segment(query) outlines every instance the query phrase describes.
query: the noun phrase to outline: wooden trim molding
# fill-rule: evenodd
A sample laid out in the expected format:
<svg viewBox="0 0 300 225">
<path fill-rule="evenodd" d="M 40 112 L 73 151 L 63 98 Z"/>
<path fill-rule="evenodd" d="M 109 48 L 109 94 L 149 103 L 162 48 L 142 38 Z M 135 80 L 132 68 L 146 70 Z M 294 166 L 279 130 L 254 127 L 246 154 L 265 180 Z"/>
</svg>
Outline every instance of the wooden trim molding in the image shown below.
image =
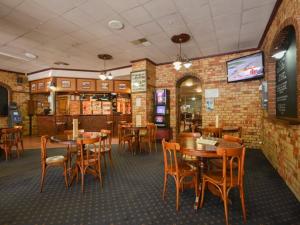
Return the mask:
<svg viewBox="0 0 300 225">
<path fill-rule="evenodd" d="M 142 59 L 138 59 L 130 61 L 131 63 L 135 63 L 141 61 L 147 61 L 155 65 L 156 66 L 157 65 L 159 65 L 150 59 L 148 58 L 140 58 Z"/>
<path fill-rule="evenodd" d="M 2 69 L 0 69 L 1 72 L 14 73 L 20 75 L 24 75 L 25 77 L 25 73 L 14 71 Z"/>
</svg>

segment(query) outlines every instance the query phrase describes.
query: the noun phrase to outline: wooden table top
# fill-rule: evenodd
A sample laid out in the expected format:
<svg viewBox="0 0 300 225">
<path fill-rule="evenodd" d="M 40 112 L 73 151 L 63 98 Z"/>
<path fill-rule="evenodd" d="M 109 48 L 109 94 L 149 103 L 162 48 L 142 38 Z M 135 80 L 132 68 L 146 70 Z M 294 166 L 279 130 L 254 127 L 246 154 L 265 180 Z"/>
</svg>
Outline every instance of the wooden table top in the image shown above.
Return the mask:
<svg viewBox="0 0 300 225">
<path fill-rule="evenodd" d="M 216 151 L 218 146 L 219 147 L 232 148 L 236 148 L 241 147 L 241 145 L 237 143 L 233 142 L 229 142 L 222 139 L 215 139 L 219 142 L 214 146 L 215 145 L 199 144 L 197 142 L 197 138 L 188 138 L 184 137 L 186 138 L 180 138 L 178 141 L 181 147 L 181 149 L 182 153 L 187 155 L 201 157 L 218 157 Z"/>
<path fill-rule="evenodd" d="M 79 139 L 83 140 L 89 138 L 96 138 L 105 137 L 108 135 L 98 132 L 82 132 L 84 133 L 79 133 L 77 137 L 73 136 L 73 134 L 63 134 L 55 135 L 50 137 L 50 140 L 57 143 L 60 143 L 68 145 L 72 144 L 76 144 L 76 141 Z"/>
</svg>

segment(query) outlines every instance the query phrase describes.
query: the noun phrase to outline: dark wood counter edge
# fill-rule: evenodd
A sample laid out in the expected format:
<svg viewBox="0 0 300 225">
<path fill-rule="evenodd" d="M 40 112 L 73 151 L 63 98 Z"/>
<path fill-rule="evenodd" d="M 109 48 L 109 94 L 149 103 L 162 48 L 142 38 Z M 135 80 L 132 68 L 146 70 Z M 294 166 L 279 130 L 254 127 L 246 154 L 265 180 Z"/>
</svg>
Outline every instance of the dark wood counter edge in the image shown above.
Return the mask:
<svg viewBox="0 0 300 225">
<path fill-rule="evenodd" d="M 133 114 L 111 114 L 107 115 L 99 114 L 81 114 L 71 115 L 67 114 L 61 115 L 49 115 L 37 114 L 34 116 L 49 116 L 58 117 L 69 116 L 73 117 L 82 116 L 129 116 Z"/>
<path fill-rule="evenodd" d="M 269 116 L 265 116 L 264 119 L 268 120 L 268 121 L 276 123 L 280 123 L 280 124 L 288 126 L 289 125 L 300 125 L 300 119 L 298 118 L 293 118 L 283 117 Z"/>
</svg>

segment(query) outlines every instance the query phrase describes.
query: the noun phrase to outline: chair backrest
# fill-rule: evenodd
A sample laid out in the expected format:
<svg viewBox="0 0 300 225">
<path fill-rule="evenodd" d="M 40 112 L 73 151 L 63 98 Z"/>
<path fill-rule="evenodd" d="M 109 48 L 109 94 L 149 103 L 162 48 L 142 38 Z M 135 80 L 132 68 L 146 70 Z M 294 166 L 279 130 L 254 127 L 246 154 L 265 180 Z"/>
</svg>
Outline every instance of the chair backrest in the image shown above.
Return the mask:
<svg viewBox="0 0 300 225">
<path fill-rule="evenodd" d="M 179 135 L 180 138 L 199 138 L 201 136 L 200 133 L 190 132 L 181 132 Z"/>
<path fill-rule="evenodd" d="M 46 163 L 47 153 L 47 148 L 46 148 L 48 140 L 49 140 L 49 136 L 45 135 L 41 137 L 41 164 L 45 164 Z"/>
<path fill-rule="evenodd" d="M 229 135 L 225 135 L 224 134 L 223 139 L 230 142 L 235 142 L 241 144 L 243 144 L 243 140 L 240 138 L 235 136 Z"/>
<path fill-rule="evenodd" d="M 147 130 L 149 137 L 151 141 L 155 141 L 156 140 L 157 126 L 153 123 L 147 123 Z"/>
<path fill-rule="evenodd" d="M 103 142 L 105 148 L 106 147 L 110 149 L 111 149 L 112 145 L 112 131 L 110 130 L 105 129 L 101 129 L 101 131 L 100 132 L 107 135 L 106 136 L 105 138 L 100 138 L 101 142 Z"/>
<path fill-rule="evenodd" d="M 84 161 L 84 160 L 88 160 L 91 159 L 94 153 L 94 152 L 91 151 L 91 149 L 97 149 L 96 143 L 97 144 L 98 142 L 101 147 L 101 145 L 100 138 L 98 137 L 94 138 L 83 138 L 85 139 L 78 138 L 77 140 L 77 144 L 79 148 L 80 151 L 78 152 L 81 154 L 79 154 L 82 165 Z M 100 154 L 101 153 L 96 151 L 96 154 Z"/>
<path fill-rule="evenodd" d="M 169 171 L 172 167 L 173 170 L 175 167 L 175 172 L 178 173 L 179 173 L 178 163 L 177 152 L 178 154 L 180 150 L 180 146 L 178 143 L 174 142 L 166 142 L 164 138 L 162 141 L 163 152 L 164 156 L 164 166 L 165 172 Z"/>
<path fill-rule="evenodd" d="M 202 132 L 203 135 L 206 136 L 210 136 L 220 138 L 222 137 L 222 128 L 212 127 L 208 126 L 210 127 L 205 127 Z"/>
<path fill-rule="evenodd" d="M 15 143 L 21 138 L 20 135 L 21 135 L 20 133 L 20 129 L 18 128 L 5 128 L 7 129 L 2 129 L 2 137 L 1 137 L 4 143 L 6 143 L 10 142 L 11 144 Z"/>
<path fill-rule="evenodd" d="M 245 151 L 245 147 L 243 144 L 241 147 L 235 148 L 217 148 L 217 155 L 221 156 L 223 160 L 222 165 L 222 173 L 223 181 L 224 185 L 229 183 L 230 187 L 234 187 L 236 185 L 241 185 L 243 181 L 244 171 Z M 237 177 L 237 183 L 235 183 L 236 179 Z M 229 181 L 226 180 L 229 179 Z"/>
</svg>

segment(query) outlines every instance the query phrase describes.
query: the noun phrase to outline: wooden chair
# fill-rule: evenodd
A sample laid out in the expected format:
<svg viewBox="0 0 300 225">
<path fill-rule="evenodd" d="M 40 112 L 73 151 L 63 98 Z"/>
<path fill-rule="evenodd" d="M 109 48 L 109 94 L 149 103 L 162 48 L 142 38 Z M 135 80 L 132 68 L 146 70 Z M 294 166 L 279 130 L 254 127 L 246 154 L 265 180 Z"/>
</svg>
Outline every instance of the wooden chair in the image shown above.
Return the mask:
<svg viewBox="0 0 300 225">
<path fill-rule="evenodd" d="M 76 174 L 77 176 L 80 171 L 81 177 L 81 189 L 83 193 L 84 191 L 84 176 L 88 173 L 90 173 L 99 178 L 101 188 L 103 186 L 101 170 L 101 155 L 99 151 L 93 151 L 90 149 L 95 149 L 97 148 L 96 144 L 102 145 L 98 142 L 100 142 L 100 138 L 96 137 L 98 138 L 91 138 L 79 139 L 77 140 L 77 144 L 79 148 L 79 154 L 76 161 Z"/>
<path fill-rule="evenodd" d="M 241 138 L 234 136 L 229 135 L 225 135 L 224 134 L 223 139 L 229 142 L 234 142 L 238 143 L 242 145 L 243 144 L 243 140 Z M 222 159 L 210 159 L 209 162 L 211 168 L 214 169 L 214 168 L 217 169 L 222 169 Z M 235 167 L 237 167 L 237 164 L 235 163 L 232 165 Z M 229 165 L 227 165 L 227 168 L 229 168 Z"/>
<path fill-rule="evenodd" d="M 146 143 L 148 145 L 150 153 L 152 150 L 152 146 L 153 144 L 157 153 L 156 137 L 157 129 L 157 128 L 155 124 L 153 123 L 149 123 L 148 122 L 147 127 L 145 130 L 141 130 L 139 136 L 140 150 L 141 152 L 141 144 Z"/>
<path fill-rule="evenodd" d="M 20 136 L 20 130 L 17 128 L 8 128 L 6 129 L 2 129 L 2 137 L 1 135 L 2 141 L 2 148 L 0 148 L 1 149 L 4 151 L 5 155 L 5 158 L 7 161 L 10 156 L 11 158 L 11 154 L 14 147 L 15 147 L 17 157 L 19 158 L 22 151 L 23 150 L 19 149 L 19 142 L 18 142 L 20 139 L 19 134 Z"/>
<path fill-rule="evenodd" d="M 232 188 L 237 187 L 239 190 L 243 214 L 244 222 L 246 222 L 246 214 L 244 198 L 244 184 L 243 180 L 244 174 L 245 147 L 243 146 L 238 148 L 218 148 L 217 153 L 222 159 L 222 170 L 216 171 L 211 171 L 203 174 L 202 189 L 201 199 L 200 206 L 201 207 L 203 206 L 204 196 L 206 185 L 207 183 L 211 184 L 216 187 L 216 190 L 218 190 L 222 199 L 224 203 L 225 219 L 227 225 L 228 225 L 228 197 L 229 193 Z M 234 166 L 234 163 L 236 163 L 237 167 Z"/>
<path fill-rule="evenodd" d="M 193 166 L 198 167 L 199 161 L 197 157 L 187 155 L 183 154 L 182 155 L 182 160 L 186 161 L 188 163 L 192 163 Z M 182 132 L 179 134 L 179 138 L 181 139 L 188 138 L 186 139 L 193 138 L 199 138 L 201 137 L 200 133 L 186 132 Z"/>
<path fill-rule="evenodd" d="M 66 188 L 68 188 L 68 184 L 67 165 L 67 157 L 60 155 L 48 157 L 47 154 L 47 150 L 46 146 L 49 139 L 49 137 L 47 136 L 42 136 L 41 139 L 41 171 L 42 169 L 41 181 L 40 192 L 44 191 L 43 190 L 44 182 L 47 168 L 52 167 L 62 167 L 64 170 L 64 175 Z"/>
<path fill-rule="evenodd" d="M 209 126 L 210 127 L 207 127 L 203 128 L 202 133 L 203 136 L 209 136 L 219 138 L 223 137 L 222 136 L 222 128 L 218 128 Z"/>
<path fill-rule="evenodd" d="M 167 142 L 163 138 L 162 142 L 164 158 L 164 179 L 163 196 L 163 200 L 165 199 L 165 195 L 167 186 L 168 175 L 172 176 L 174 178 L 176 186 L 176 209 L 178 212 L 179 208 L 179 195 L 180 189 L 185 178 L 190 177 L 192 177 L 194 185 L 195 191 L 196 196 L 197 196 L 198 190 L 198 171 L 195 169 L 186 164 L 181 162 L 177 155 L 178 155 L 180 149 L 180 145 L 177 143 L 171 142 Z"/>
<path fill-rule="evenodd" d="M 23 126 L 17 125 L 15 126 L 14 127 L 14 128 L 19 130 L 19 135 L 17 135 L 17 140 L 16 140 L 19 145 L 20 143 L 21 149 L 21 151 L 24 152 L 23 136 Z"/>
<path fill-rule="evenodd" d="M 113 162 L 111 153 L 112 151 L 112 131 L 110 130 L 102 129 L 100 132 L 107 135 L 106 136 L 106 137 L 101 139 L 101 146 L 99 146 L 100 152 L 102 154 L 104 161 L 105 169 L 106 167 L 106 154 L 108 154 L 110 163 L 110 167 L 113 168 Z"/>
<path fill-rule="evenodd" d="M 128 133 L 127 125 L 118 125 L 120 126 L 119 131 L 119 149 L 122 148 L 124 149 L 127 142 L 128 146 L 128 148 L 132 153 L 133 154 L 134 154 L 133 147 L 134 134 L 133 134 L 129 132 Z"/>
</svg>

